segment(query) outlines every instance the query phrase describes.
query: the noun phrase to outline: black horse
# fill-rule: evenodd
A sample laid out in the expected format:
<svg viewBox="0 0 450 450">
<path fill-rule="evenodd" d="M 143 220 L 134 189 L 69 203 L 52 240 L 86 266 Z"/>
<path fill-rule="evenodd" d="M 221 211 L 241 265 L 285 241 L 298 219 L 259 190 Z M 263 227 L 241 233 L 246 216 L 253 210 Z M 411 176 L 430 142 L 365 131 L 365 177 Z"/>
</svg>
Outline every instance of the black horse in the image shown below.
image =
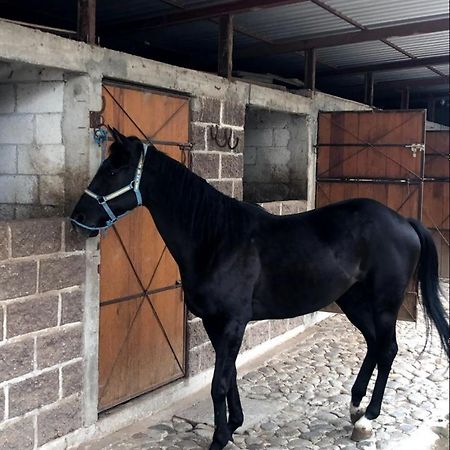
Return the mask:
<svg viewBox="0 0 450 450">
<path fill-rule="evenodd" d="M 310 313 L 336 301 L 350 320 L 362 333 L 367 343 L 367 353 L 352 389 L 351 418 L 355 425 L 352 438 L 360 440 L 371 436 L 371 420 L 378 417 L 390 369 L 397 352 L 396 319 L 407 286 L 417 271 L 425 311 L 438 330 L 443 345 L 448 354 L 449 329 L 439 294 L 437 254 L 430 233 L 416 220 L 406 219 L 380 203 L 369 199 L 348 200 L 304 213 L 286 216 L 273 216 L 258 206 L 229 198 L 216 190 L 181 164 L 150 146 L 143 145 L 136 137 L 124 137 L 116 130 L 111 130 L 115 140 L 110 149 L 110 156 L 103 162 L 94 178 L 74 209 L 71 219 L 77 227 L 93 236 L 141 203 L 149 209 L 160 233 L 179 266 L 187 308 L 202 319 L 216 353 L 215 368 L 211 391 L 214 407 L 215 431 L 210 449 L 223 449 L 244 419 L 237 385 L 235 363 L 247 323 L 252 320 L 289 318 Z M 371 400 L 365 411 L 360 405 L 376 365 L 378 372 Z"/>
</svg>

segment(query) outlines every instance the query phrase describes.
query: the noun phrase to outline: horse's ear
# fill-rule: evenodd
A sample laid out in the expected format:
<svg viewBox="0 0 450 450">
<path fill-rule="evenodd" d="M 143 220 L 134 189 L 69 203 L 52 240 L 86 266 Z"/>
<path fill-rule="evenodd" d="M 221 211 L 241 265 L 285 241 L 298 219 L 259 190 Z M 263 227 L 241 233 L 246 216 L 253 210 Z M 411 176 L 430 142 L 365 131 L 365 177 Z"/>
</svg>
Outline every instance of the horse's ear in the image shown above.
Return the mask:
<svg viewBox="0 0 450 450">
<path fill-rule="evenodd" d="M 108 124 L 108 129 L 112 136 L 113 136 L 114 140 L 120 144 L 124 144 L 126 141 L 126 137 L 119 132 L 116 128 L 111 128 Z"/>
</svg>

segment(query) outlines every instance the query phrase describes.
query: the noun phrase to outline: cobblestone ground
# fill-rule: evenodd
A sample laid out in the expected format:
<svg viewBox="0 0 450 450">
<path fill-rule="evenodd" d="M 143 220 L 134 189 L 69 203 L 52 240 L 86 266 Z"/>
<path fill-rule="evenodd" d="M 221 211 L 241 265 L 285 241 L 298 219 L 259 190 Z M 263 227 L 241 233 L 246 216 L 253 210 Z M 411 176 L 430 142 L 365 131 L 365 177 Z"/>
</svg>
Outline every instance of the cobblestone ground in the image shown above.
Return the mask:
<svg viewBox="0 0 450 450">
<path fill-rule="evenodd" d="M 269 400 L 282 408 L 272 415 L 267 410 L 267 419 L 242 433 L 235 434 L 235 442 L 228 445 L 227 449 L 240 449 L 257 450 L 269 448 L 273 450 L 287 449 L 298 450 L 321 449 L 372 449 L 376 450 L 399 449 L 411 440 L 411 434 L 429 425 L 442 436 L 434 448 L 441 450 L 448 449 L 448 422 L 449 382 L 448 363 L 440 346 L 437 336 L 433 335 L 431 345 L 422 353 L 425 341 L 425 327 L 421 316 L 418 324 L 400 322 L 397 328 L 399 351 L 387 386 L 381 415 L 374 423 L 374 437 L 370 440 L 357 443 L 350 440 L 352 429 L 348 410 L 351 387 L 365 353 L 365 345 L 362 337 L 344 316 L 334 316 L 315 326 L 315 331 L 300 343 L 298 347 L 282 353 L 271 359 L 263 366 L 245 375 L 239 382 L 241 394 L 249 398 Z M 119 435 L 117 441 L 98 448 L 109 449 L 176 450 L 183 449 L 207 449 L 212 435 L 212 428 L 204 424 L 189 423 L 175 416 L 172 420 L 152 426 L 145 425 L 138 431 L 123 438 Z M 407 444 L 408 450 L 424 450 L 422 443 Z M 448 284 L 445 292 L 448 300 Z"/>
</svg>

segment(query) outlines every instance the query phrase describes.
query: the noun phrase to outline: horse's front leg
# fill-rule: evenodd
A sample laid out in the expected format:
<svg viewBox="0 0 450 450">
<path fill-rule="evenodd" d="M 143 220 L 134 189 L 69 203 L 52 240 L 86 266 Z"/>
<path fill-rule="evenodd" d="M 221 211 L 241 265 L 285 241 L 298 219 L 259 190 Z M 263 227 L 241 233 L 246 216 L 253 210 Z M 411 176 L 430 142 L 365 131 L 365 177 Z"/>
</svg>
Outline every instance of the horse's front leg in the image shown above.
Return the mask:
<svg viewBox="0 0 450 450">
<path fill-rule="evenodd" d="M 221 326 L 216 328 L 214 332 L 215 338 L 216 361 L 211 390 L 214 409 L 215 430 L 210 450 L 222 450 L 232 438 L 232 432 L 227 422 L 227 417 L 226 398 L 232 382 L 232 376 L 236 377 L 235 367 L 235 363 L 242 341 L 245 329 L 246 323 L 236 320 L 230 320 Z M 209 323 L 206 328 L 209 329 L 215 325 Z"/>
</svg>

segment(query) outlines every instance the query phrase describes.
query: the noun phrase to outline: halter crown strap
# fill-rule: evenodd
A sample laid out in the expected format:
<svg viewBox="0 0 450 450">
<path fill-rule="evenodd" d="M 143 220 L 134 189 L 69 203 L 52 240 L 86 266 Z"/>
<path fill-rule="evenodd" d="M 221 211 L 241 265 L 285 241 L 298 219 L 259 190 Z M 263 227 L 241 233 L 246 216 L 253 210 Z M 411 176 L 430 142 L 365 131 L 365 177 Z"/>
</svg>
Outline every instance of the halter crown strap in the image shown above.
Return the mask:
<svg viewBox="0 0 450 450">
<path fill-rule="evenodd" d="M 109 219 L 104 227 L 94 227 L 88 226 L 79 222 L 74 219 L 71 219 L 72 222 L 88 230 L 101 230 L 109 228 L 112 225 L 120 218 L 128 214 L 131 210 L 127 211 L 117 217 L 109 206 L 107 202 L 120 196 L 132 190 L 135 194 L 137 203 L 136 207 L 142 205 L 142 196 L 139 188 L 143 170 L 146 154 L 148 148 L 148 144 L 143 144 L 143 148 L 133 180 L 127 185 L 105 196 L 101 196 L 87 189 L 85 189 L 84 193 L 95 199 L 103 208 L 109 217 Z"/>
</svg>

